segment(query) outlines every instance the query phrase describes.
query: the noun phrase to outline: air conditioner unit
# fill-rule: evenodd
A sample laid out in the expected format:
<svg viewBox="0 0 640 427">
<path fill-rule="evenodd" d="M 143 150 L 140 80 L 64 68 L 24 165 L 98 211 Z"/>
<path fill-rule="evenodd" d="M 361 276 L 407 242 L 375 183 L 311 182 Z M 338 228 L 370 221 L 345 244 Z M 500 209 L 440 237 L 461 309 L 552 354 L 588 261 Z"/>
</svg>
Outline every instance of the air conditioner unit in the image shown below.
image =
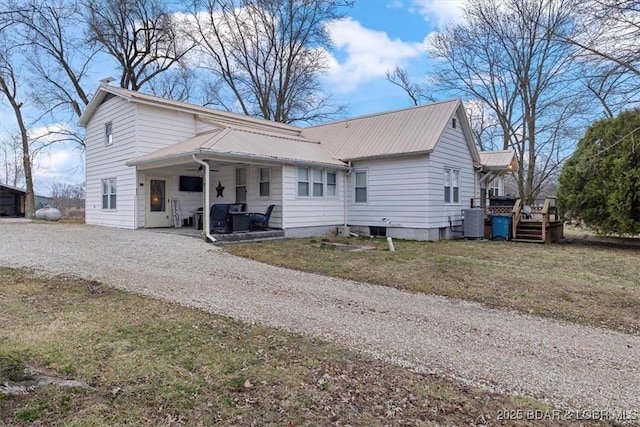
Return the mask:
<svg viewBox="0 0 640 427">
<path fill-rule="evenodd" d="M 482 208 L 472 208 L 470 209 L 464 209 L 463 211 L 464 225 L 463 230 L 465 238 L 470 239 L 484 239 L 484 230 L 485 210 Z"/>
</svg>

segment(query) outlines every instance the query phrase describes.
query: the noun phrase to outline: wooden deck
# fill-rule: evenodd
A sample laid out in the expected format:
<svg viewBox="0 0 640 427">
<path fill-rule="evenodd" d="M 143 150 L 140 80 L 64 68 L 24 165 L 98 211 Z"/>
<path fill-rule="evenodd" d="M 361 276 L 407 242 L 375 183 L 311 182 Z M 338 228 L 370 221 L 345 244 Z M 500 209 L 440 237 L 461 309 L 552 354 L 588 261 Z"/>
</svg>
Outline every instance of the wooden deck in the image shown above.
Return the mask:
<svg viewBox="0 0 640 427">
<path fill-rule="evenodd" d="M 504 215 L 511 216 L 511 239 L 516 242 L 541 243 L 552 243 L 564 237 L 564 223 L 558 218 L 557 209 L 555 205 L 555 199 L 549 198 L 543 202 L 533 206 L 525 208 L 522 204 L 521 199 L 516 199 L 514 206 L 490 206 L 486 208 L 487 219 L 494 215 Z M 491 224 L 485 224 L 485 235 L 488 230 L 491 234 Z"/>
</svg>

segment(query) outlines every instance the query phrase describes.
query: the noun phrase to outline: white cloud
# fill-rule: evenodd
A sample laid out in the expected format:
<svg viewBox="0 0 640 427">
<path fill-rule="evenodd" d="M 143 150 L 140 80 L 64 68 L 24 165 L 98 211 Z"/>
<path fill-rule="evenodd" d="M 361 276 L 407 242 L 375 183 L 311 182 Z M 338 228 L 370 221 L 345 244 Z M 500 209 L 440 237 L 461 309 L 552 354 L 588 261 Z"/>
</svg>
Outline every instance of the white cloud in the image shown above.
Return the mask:
<svg viewBox="0 0 640 427">
<path fill-rule="evenodd" d="M 433 22 L 436 26 L 441 27 L 445 26 L 448 22 L 459 22 L 462 18 L 462 8 L 467 2 L 467 0 L 412 0 L 413 7 L 416 8 L 416 12 L 420 14 L 429 22 Z"/>
<path fill-rule="evenodd" d="M 65 183 L 71 182 L 74 183 L 79 183 L 83 181 L 84 172 L 83 163 L 83 157 L 81 151 L 71 146 L 71 144 L 61 144 L 51 147 L 38 153 L 34 161 L 34 174 L 39 182 L 48 184 L 57 181 Z"/>
<path fill-rule="evenodd" d="M 410 43 L 397 39 L 391 40 L 386 32 L 376 31 L 365 28 L 358 22 L 349 17 L 332 23 L 328 28 L 335 46 L 333 54 L 329 53 L 329 69 L 326 77 L 328 82 L 339 92 L 348 92 L 353 90 L 361 83 L 385 76 L 386 72 L 393 69 L 397 65 L 401 66 L 407 61 L 418 57 L 424 53 L 423 43 Z"/>
</svg>

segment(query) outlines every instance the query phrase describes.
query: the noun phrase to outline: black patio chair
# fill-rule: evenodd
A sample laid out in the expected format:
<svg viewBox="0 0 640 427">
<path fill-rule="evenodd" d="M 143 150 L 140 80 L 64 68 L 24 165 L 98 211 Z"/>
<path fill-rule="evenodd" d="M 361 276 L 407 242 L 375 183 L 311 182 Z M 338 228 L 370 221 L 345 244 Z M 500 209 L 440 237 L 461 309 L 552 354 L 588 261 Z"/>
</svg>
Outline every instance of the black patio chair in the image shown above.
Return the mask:
<svg viewBox="0 0 640 427">
<path fill-rule="evenodd" d="M 225 232 L 229 231 L 229 226 L 228 217 L 231 204 L 215 204 L 211 206 L 210 215 L 210 231 Z"/>
<path fill-rule="evenodd" d="M 270 205 L 267 209 L 265 213 L 248 213 L 249 217 L 249 228 L 252 230 L 260 229 L 267 230 L 271 214 L 275 206 L 276 205 Z"/>
</svg>

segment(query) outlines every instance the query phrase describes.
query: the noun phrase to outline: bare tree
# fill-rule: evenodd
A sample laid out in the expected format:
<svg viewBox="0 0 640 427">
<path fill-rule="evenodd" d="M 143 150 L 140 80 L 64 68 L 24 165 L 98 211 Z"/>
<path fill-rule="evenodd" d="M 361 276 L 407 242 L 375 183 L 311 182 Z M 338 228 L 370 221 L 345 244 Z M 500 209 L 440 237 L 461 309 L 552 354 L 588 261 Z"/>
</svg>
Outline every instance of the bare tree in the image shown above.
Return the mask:
<svg viewBox="0 0 640 427">
<path fill-rule="evenodd" d="M 89 101 L 89 94 L 86 88 L 86 82 L 91 64 L 98 50 L 90 47 L 86 42 L 84 31 L 84 21 L 77 2 L 70 0 L 56 0 L 45 2 L 30 0 L 17 3 L 10 2 L 13 6 L 12 18 L 16 35 L 27 53 L 24 57 L 29 66 L 28 73 L 23 73 L 22 79 L 32 87 L 30 97 L 38 108 L 42 119 L 72 122 L 78 119 Z M 84 147 L 83 133 L 74 127 L 64 127 L 48 136 L 49 142 L 64 141 L 72 141 Z"/>
<path fill-rule="evenodd" d="M 120 87 L 138 91 L 154 78 L 180 64 L 192 47 L 181 35 L 175 11 L 168 9 L 167 2 L 160 0 L 92 0 L 87 3 L 86 20 L 88 24 L 90 42 L 102 47 L 106 53 L 116 60 L 122 72 L 120 79 Z"/>
<path fill-rule="evenodd" d="M 50 189 L 51 189 L 52 205 L 57 208 L 63 213 L 67 212 L 70 208 L 80 209 L 84 207 L 85 197 L 85 192 L 84 185 L 76 185 L 57 181 L 52 183 Z"/>
<path fill-rule="evenodd" d="M 29 140 L 22 109 L 23 105 L 19 91 L 20 87 L 18 77 L 19 72 L 12 60 L 15 60 L 13 53 L 19 46 L 9 39 L 7 34 L 12 27 L 6 27 L 0 34 L 0 49 L 3 53 L 0 57 L 0 94 L 2 94 L 10 105 L 13 112 L 19 129 L 25 182 L 26 187 L 25 208 L 25 217 L 30 218 L 35 217 L 35 200 L 32 173 Z"/>
<path fill-rule="evenodd" d="M 640 44 L 636 43 L 640 36 L 640 3 L 636 0 L 588 0 L 575 3 L 574 7 L 581 19 L 580 24 L 580 31 L 575 34 L 569 35 L 560 32 L 555 34 L 559 39 L 578 47 L 585 53 L 615 64 L 633 74 L 640 77 Z"/>
<path fill-rule="evenodd" d="M 587 88 L 600 103 L 607 117 L 614 117 L 618 112 L 640 104 L 640 47 L 637 42 L 640 35 L 640 3 L 636 0 L 588 0 L 576 3 L 578 30 L 573 35 L 555 34 L 558 39 L 578 48 Z"/>
<path fill-rule="evenodd" d="M 24 179 L 24 168 L 22 156 L 22 145 L 19 136 L 12 136 L 7 139 L 3 139 L 0 143 L 0 158 L 2 162 L 2 182 L 13 187 L 17 187 L 21 185 Z"/>
<path fill-rule="evenodd" d="M 318 79 L 328 66 L 325 49 L 332 45 L 325 26 L 329 21 L 340 18 L 339 8 L 352 3 L 346 0 L 195 0 L 192 9 L 200 66 L 208 70 L 218 78 L 213 82 L 216 90 L 210 92 L 216 104 L 230 110 L 238 110 L 245 114 L 285 123 L 300 122 L 315 122 L 342 113 L 342 107 L 332 104 L 329 96 L 323 93 Z"/>
<path fill-rule="evenodd" d="M 485 103 L 492 110 L 500 125 L 503 149 L 515 148 L 519 165 L 517 176 L 519 195 L 529 201 L 534 199 L 546 181 L 552 179 L 573 147 L 576 128 L 580 126 L 584 103 L 579 99 L 582 87 L 573 62 L 575 48 L 559 41 L 554 35 L 560 33 L 572 38 L 574 31 L 571 0 L 479 0 L 468 5 L 463 12 L 467 22 L 449 27 L 434 38 L 432 53 L 446 64 L 434 76 L 438 86 L 448 90 L 456 90 L 467 98 L 475 99 Z"/>
<path fill-rule="evenodd" d="M 396 66 L 393 71 L 386 71 L 386 79 L 391 83 L 401 88 L 407 95 L 415 106 L 419 105 L 424 101 L 435 101 L 435 98 L 429 94 L 427 89 L 424 85 L 420 85 L 411 81 L 406 70 Z"/>
</svg>

